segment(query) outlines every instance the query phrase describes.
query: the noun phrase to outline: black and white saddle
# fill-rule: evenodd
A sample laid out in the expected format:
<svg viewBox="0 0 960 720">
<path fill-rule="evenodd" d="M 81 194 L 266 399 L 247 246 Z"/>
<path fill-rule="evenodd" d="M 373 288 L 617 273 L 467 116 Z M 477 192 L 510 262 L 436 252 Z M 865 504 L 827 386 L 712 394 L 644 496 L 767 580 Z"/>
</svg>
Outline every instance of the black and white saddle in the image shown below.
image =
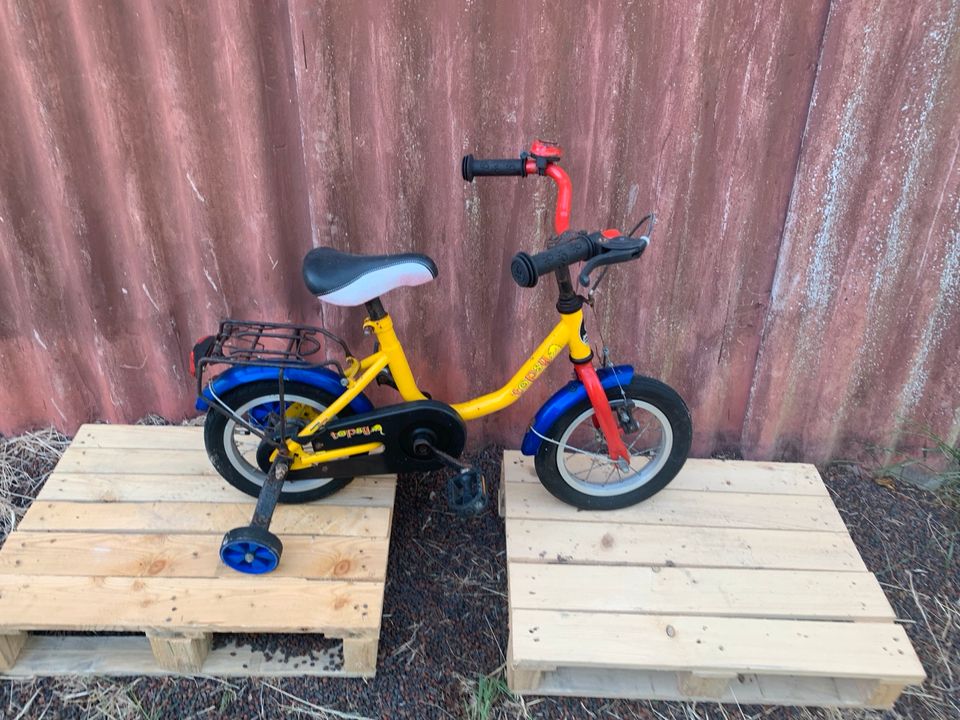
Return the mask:
<svg viewBox="0 0 960 720">
<path fill-rule="evenodd" d="M 308 252 L 303 263 L 303 275 L 306 287 L 322 301 L 341 306 L 357 306 L 399 287 L 423 285 L 437 277 L 438 271 L 435 262 L 426 255 L 415 253 L 387 255 L 358 255 L 346 253 L 327 247 L 319 247 Z"/>
</svg>

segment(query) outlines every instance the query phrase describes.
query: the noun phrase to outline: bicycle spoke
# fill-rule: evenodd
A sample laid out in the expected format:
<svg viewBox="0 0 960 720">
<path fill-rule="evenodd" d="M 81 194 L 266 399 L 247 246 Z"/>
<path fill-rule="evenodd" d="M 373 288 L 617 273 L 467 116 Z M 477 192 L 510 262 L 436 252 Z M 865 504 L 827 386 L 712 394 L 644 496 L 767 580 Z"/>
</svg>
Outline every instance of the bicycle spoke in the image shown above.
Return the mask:
<svg viewBox="0 0 960 720">
<path fill-rule="evenodd" d="M 611 469 L 603 483 L 604 485 L 608 485 L 610 483 L 610 479 L 612 478 L 615 471 L 618 471 L 618 465 L 615 463 L 611 463 Z"/>
<path fill-rule="evenodd" d="M 591 452 L 566 444 L 560 449 L 568 452 L 572 455 L 582 455 L 591 459 L 590 465 L 584 472 L 583 470 L 571 471 L 585 482 L 590 482 L 590 478 L 599 465 L 603 467 L 608 467 L 612 468 L 606 479 L 602 484 L 606 484 L 612 476 L 614 470 L 619 471 L 618 465 L 606 455 Z"/>
<path fill-rule="evenodd" d="M 597 459 L 595 458 L 591 458 L 591 463 L 590 467 L 587 471 L 586 475 L 586 479 L 590 477 L 597 463 Z"/>
<path fill-rule="evenodd" d="M 576 448 L 568 444 L 564 444 L 561 449 L 567 451 L 569 451 L 573 454 L 580 454 L 588 457 L 600 459 L 604 459 L 606 457 L 600 454 Z"/>
<path fill-rule="evenodd" d="M 636 443 L 644 436 L 642 434 L 638 434 L 638 435 L 630 444 L 627 448 L 628 451 L 631 451 Z"/>
</svg>

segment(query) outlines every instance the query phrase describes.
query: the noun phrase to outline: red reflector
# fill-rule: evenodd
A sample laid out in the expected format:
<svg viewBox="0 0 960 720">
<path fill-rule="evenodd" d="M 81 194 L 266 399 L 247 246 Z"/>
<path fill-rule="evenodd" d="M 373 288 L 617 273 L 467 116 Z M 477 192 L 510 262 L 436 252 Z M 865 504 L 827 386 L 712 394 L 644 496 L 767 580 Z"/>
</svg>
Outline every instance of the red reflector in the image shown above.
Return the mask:
<svg viewBox="0 0 960 720">
<path fill-rule="evenodd" d="M 189 371 L 192 377 L 196 377 L 198 360 L 199 361 L 209 355 L 215 340 L 214 336 L 205 336 L 200 338 L 189 353 Z"/>
</svg>

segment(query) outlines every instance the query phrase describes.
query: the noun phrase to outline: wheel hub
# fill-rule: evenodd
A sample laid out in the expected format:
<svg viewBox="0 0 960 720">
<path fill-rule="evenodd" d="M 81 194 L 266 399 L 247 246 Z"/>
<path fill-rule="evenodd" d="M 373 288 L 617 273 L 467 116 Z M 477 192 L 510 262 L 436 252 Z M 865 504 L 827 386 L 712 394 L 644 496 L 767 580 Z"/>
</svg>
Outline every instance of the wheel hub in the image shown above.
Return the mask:
<svg viewBox="0 0 960 720">
<path fill-rule="evenodd" d="M 259 444 L 256 454 L 257 465 L 264 472 L 268 472 L 271 466 L 271 462 L 270 458 L 276 448 L 265 439 Z M 286 423 L 286 428 L 287 438 L 296 435 L 307 425 L 306 421 L 299 419 L 288 419 Z M 279 443 L 281 439 L 280 435 L 279 418 L 276 423 L 267 433 L 267 437 L 275 443 Z"/>
</svg>

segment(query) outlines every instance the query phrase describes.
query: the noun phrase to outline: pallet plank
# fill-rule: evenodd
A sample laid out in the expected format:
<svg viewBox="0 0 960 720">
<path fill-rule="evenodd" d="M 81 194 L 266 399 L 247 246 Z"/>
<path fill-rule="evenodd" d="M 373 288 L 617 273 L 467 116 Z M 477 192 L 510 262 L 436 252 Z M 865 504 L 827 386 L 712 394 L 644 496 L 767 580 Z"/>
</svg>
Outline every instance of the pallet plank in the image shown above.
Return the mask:
<svg viewBox="0 0 960 720">
<path fill-rule="evenodd" d="M 567 612 L 515 609 L 511 613 L 513 659 L 518 667 L 532 669 L 542 666 L 611 667 L 681 672 L 736 673 L 762 672 L 767 675 L 826 676 L 841 678 L 872 678 L 909 683 L 921 682 L 925 674 L 902 627 L 891 623 L 846 623 L 766 619 Z"/>
<path fill-rule="evenodd" d="M 221 538 L 219 534 L 136 534 L 32 532 L 17 531 L 9 536 L 0 555 L 0 573 L 26 575 L 57 575 L 193 577 L 235 576 L 235 572 L 222 564 L 219 557 Z M 361 538 L 311 535 L 281 536 L 284 547 L 283 560 L 271 577 L 300 577 L 312 579 L 364 580 L 385 580 L 388 538 Z"/>
<path fill-rule="evenodd" d="M 154 658 L 145 636 L 42 636 L 30 635 L 27 640 L 16 665 L 3 676 L 21 678 L 66 675 L 141 676 L 169 675 L 169 671 L 160 668 Z M 354 676 L 359 674 L 346 672 L 342 666 L 339 648 L 321 648 L 309 655 L 286 657 L 278 653 L 265 654 L 235 639 L 215 644 L 203 665 L 201 674 L 207 676 L 238 676 L 277 677 L 292 676 Z"/>
<path fill-rule="evenodd" d="M 740 529 L 583 523 L 514 519 L 507 523 L 507 555 L 512 562 L 557 562 L 577 564 L 620 564 L 713 567 L 747 567 L 776 569 L 845 571 L 864 572 L 866 568 L 852 540 L 846 534 L 827 532 L 754 529 Z"/>
<path fill-rule="evenodd" d="M 61 472 L 80 473 L 89 473 L 99 475 L 121 474 L 162 475 L 174 474 L 198 476 L 204 478 L 219 478 L 220 476 L 213 467 L 204 448 L 143 448 L 121 449 L 112 448 L 82 447 L 71 445 L 64 453 L 56 468 Z"/>
<path fill-rule="evenodd" d="M 509 583 L 512 609 L 524 609 L 659 614 L 717 615 L 735 617 L 790 618 L 831 620 L 892 621 L 896 616 L 872 573 L 738 569 L 674 568 L 532 564 L 511 562 L 509 566 Z M 570 592 L 575 587 L 589 588 L 588 592 Z"/>
<path fill-rule="evenodd" d="M 222 479 L 208 478 L 198 481 L 197 475 L 181 474 L 148 475 L 127 473 L 106 474 L 65 472 L 58 470 L 49 476 L 36 500 L 87 502 L 246 502 L 253 506 L 257 499 L 238 490 Z M 312 502 L 328 505 L 392 507 L 394 501 L 395 481 L 381 477 L 355 478 L 350 484 L 326 498 Z"/>
<path fill-rule="evenodd" d="M 110 630 L 114 631 L 159 629 L 171 631 L 323 633 L 333 637 L 368 633 L 379 628 L 384 584 L 376 582 L 344 582 L 256 576 L 224 578 L 139 578 L 0 575 L 0 630 Z"/>
<path fill-rule="evenodd" d="M 755 528 L 847 532 L 845 524 L 829 497 L 813 496 L 794 496 L 782 502 L 771 502 L 770 495 L 739 493 L 713 493 L 666 488 L 642 504 L 620 510 L 606 511 L 583 511 L 566 504 L 543 491 L 540 486 L 529 483 L 507 483 L 506 488 L 506 518 L 564 520 L 579 522 L 687 525 L 703 527 Z"/>
<path fill-rule="evenodd" d="M 737 461 L 706 459 L 689 459 L 679 473 L 669 484 L 672 489 L 718 492 L 746 492 L 750 493 L 829 496 L 815 465 L 811 464 Z M 504 453 L 504 477 L 507 482 L 522 482 L 539 483 L 531 458 L 521 455 L 519 451 L 508 451 Z"/>
<path fill-rule="evenodd" d="M 252 512 L 250 503 L 221 503 L 163 502 L 126 503 L 36 502 L 20 522 L 18 529 L 25 531 L 150 532 L 163 533 L 223 533 L 233 528 L 249 524 Z M 382 507 L 346 507 L 318 504 L 278 505 L 271 524 L 271 531 L 277 534 L 319 534 L 374 537 L 387 537 L 390 525 L 391 509 Z"/>
<path fill-rule="evenodd" d="M 165 425 L 161 426 L 112 424 L 84 424 L 77 431 L 70 445 L 81 448 L 148 449 L 204 449 L 204 426 Z"/>
<path fill-rule="evenodd" d="M 674 701 L 702 700 L 743 705 L 751 704 L 832 707 L 871 707 L 886 708 L 893 704 L 870 703 L 871 697 L 862 680 L 848 680 L 823 677 L 761 676 L 753 674 L 738 674 L 721 697 L 692 697 L 680 691 L 677 673 L 609 668 L 559 668 L 554 671 L 543 672 L 536 693 L 547 695 L 580 697 L 623 698 Z M 527 686 L 517 686 L 516 690 L 528 690 Z"/>
</svg>

